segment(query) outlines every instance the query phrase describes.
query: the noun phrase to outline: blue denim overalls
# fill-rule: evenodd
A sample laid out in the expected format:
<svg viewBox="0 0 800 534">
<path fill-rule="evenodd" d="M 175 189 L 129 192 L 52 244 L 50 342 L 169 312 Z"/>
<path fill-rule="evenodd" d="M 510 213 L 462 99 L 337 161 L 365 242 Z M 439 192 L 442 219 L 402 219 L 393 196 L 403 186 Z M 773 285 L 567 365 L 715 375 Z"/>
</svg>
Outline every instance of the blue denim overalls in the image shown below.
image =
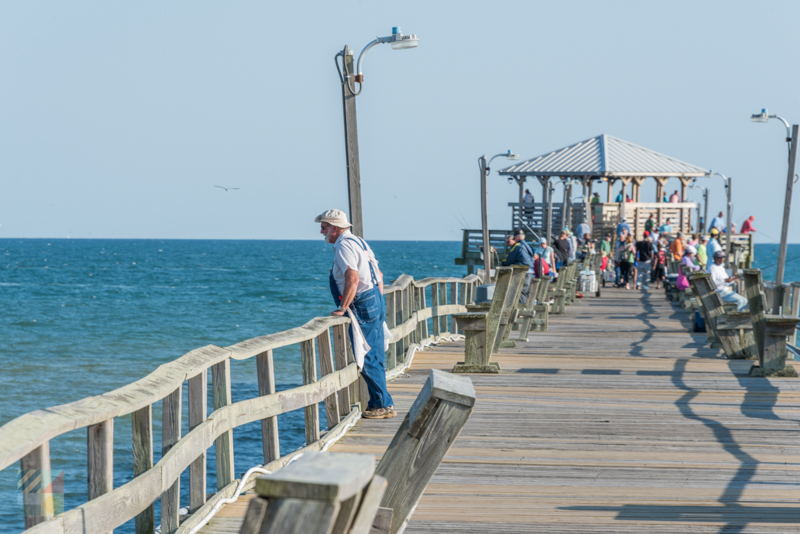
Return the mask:
<svg viewBox="0 0 800 534">
<path fill-rule="evenodd" d="M 371 348 L 365 357 L 364 366 L 361 373 L 368 387 L 369 395 L 369 401 L 368 410 L 393 406 L 393 401 L 386 387 L 385 368 L 384 335 L 383 326 L 386 316 L 386 311 L 384 298 L 380 291 L 378 280 L 372 265 L 368 258 L 373 288 L 356 295 L 351 307 L 357 318 L 360 327 L 367 343 Z M 341 307 L 342 297 L 339 291 L 331 269 L 329 276 L 329 283 L 334 302 L 337 307 Z M 362 239 L 353 236 L 346 238 L 358 244 L 368 256 L 367 247 Z M 350 327 L 350 335 L 352 343 L 352 327 Z"/>
</svg>

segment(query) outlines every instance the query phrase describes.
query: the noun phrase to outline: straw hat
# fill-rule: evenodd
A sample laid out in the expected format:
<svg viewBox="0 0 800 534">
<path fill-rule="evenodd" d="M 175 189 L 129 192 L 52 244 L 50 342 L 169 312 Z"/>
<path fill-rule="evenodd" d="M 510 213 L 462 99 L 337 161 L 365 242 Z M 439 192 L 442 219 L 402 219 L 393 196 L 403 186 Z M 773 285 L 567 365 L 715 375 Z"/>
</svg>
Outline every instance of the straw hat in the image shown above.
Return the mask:
<svg viewBox="0 0 800 534">
<path fill-rule="evenodd" d="M 328 210 L 315 218 L 315 223 L 320 223 L 324 222 L 330 225 L 342 228 L 349 228 L 353 225 L 348 222 L 346 214 L 342 211 L 337 209 Z"/>
</svg>

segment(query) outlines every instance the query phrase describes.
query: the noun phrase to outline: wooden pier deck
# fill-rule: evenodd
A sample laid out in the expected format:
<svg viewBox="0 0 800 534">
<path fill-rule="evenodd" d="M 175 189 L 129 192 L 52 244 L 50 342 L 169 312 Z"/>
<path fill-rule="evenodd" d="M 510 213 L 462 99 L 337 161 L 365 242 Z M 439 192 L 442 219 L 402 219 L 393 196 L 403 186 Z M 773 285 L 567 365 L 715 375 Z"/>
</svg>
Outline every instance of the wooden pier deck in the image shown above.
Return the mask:
<svg viewBox="0 0 800 534">
<path fill-rule="evenodd" d="M 706 348 L 704 334 L 690 334 L 688 315 L 657 291 L 650 293 L 605 289 L 602 298 L 578 300 L 564 315 L 550 317 L 549 333 L 536 332 L 494 358 L 504 369 L 501 375 L 471 375 L 478 398 L 473 415 L 431 481 L 408 526 L 406 533 L 489 533 L 570 532 L 659 533 L 710 532 L 769 533 L 800 531 L 800 380 L 751 378 L 746 374 L 752 362 L 727 360 L 720 350 Z M 362 421 L 331 450 L 382 454 L 432 368 L 450 370 L 464 355 L 462 342 L 431 348 L 417 355 L 408 376 L 389 383 L 400 415 L 394 420 Z M 237 532 L 248 499 L 226 508 L 202 533 Z"/>
</svg>

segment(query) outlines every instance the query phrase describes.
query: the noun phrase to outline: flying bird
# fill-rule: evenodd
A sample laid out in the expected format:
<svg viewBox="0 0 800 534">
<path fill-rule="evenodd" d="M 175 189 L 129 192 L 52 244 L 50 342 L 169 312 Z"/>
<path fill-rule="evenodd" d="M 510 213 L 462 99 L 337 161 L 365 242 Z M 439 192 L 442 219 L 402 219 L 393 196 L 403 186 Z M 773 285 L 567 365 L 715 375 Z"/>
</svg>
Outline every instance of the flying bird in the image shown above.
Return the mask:
<svg viewBox="0 0 800 534">
<path fill-rule="evenodd" d="M 236 188 L 232 187 L 228 188 L 226 187 L 215 185 L 214 187 L 220 188 L 226 190 L 224 191 L 234 190 L 238 190 L 241 188 L 235 187 Z"/>
</svg>

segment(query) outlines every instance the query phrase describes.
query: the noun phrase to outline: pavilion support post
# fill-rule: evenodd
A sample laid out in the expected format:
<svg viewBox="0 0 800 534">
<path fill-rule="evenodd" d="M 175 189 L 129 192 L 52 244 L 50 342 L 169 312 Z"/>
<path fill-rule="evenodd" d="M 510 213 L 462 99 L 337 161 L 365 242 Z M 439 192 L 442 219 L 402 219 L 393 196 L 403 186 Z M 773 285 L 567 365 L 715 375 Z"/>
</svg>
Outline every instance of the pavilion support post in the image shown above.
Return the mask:
<svg viewBox="0 0 800 534">
<path fill-rule="evenodd" d="M 627 185 L 632 182 L 632 177 L 620 177 L 619 179 L 622 183 L 622 194 L 619 212 L 619 219 L 621 223 L 622 219 L 627 217 L 626 212 L 626 195 Z"/>
<path fill-rule="evenodd" d="M 633 180 L 635 191 L 632 197 L 633 201 L 637 203 L 641 202 L 641 186 L 644 182 L 646 178 L 644 177 L 635 177 L 631 180 Z"/>
<path fill-rule="evenodd" d="M 565 185 L 563 177 L 561 177 L 562 183 L 564 186 L 563 196 L 562 211 L 562 218 L 561 231 L 568 227 L 568 187 Z"/>
<path fill-rule="evenodd" d="M 657 183 L 656 194 L 656 203 L 662 203 L 664 187 L 669 179 L 669 177 L 654 177 Z M 657 223 L 660 227 L 664 223 L 663 216 L 663 212 L 662 208 L 657 208 Z"/>
<path fill-rule="evenodd" d="M 692 229 L 691 222 L 691 208 L 685 208 L 681 207 L 681 220 L 680 225 L 683 231 L 690 234 Z M 692 179 L 688 177 L 679 177 L 681 184 L 681 191 L 680 196 L 682 205 L 687 202 L 687 188 Z"/>
<path fill-rule="evenodd" d="M 592 229 L 590 209 L 591 205 L 590 204 L 591 200 L 590 195 L 590 187 L 591 179 L 588 177 L 582 177 L 581 181 L 583 193 L 584 205 L 583 222 L 590 226 L 590 234 L 589 232 L 590 238 L 592 234 L 591 227 Z M 579 236 L 578 235 L 579 239 L 583 239 L 583 236 Z"/>
<path fill-rule="evenodd" d="M 519 198 L 518 202 L 522 204 L 524 197 L 524 185 L 526 182 L 526 178 L 523 176 L 514 176 L 514 178 L 517 183 L 519 187 L 519 193 L 518 198 Z"/>
<path fill-rule="evenodd" d="M 542 209 L 542 234 L 549 234 L 548 211 L 548 187 L 549 177 L 538 176 L 538 179 L 542 187 L 542 200 L 541 200 L 543 208 Z"/>
<path fill-rule="evenodd" d="M 547 224 L 547 235 L 546 240 L 549 247 L 552 243 L 552 207 L 553 199 L 554 185 L 551 183 L 548 188 L 548 202 L 547 217 L 548 215 Z"/>
<path fill-rule="evenodd" d="M 615 180 L 612 178 L 608 178 L 607 181 L 607 203 L 611 203 L 613 202 L 612 197 L 613 199 L 613 185 Z"/>
</svg>

